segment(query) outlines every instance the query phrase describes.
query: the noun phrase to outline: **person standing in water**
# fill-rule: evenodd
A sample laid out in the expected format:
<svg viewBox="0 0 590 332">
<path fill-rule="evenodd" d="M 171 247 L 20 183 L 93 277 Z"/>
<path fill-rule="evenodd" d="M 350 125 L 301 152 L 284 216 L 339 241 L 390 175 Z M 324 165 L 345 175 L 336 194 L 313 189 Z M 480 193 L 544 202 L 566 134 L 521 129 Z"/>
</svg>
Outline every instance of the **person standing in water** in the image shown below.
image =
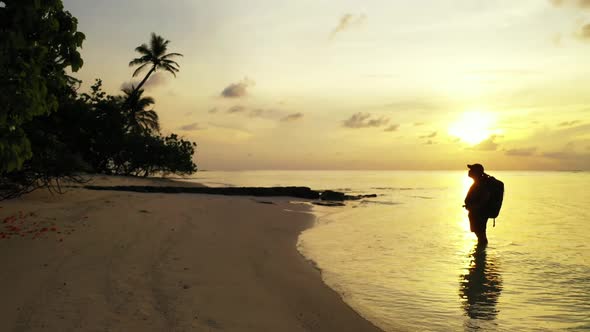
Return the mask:
<svg viewBox="0 0 590 332">
<path fill-rule="evenodd" d="M 478 243 L 487 245 L 488 241 L 486 234 L 487 221 L 488 221 L 487 205 L 490 198 L 490 193 L 486 186 L 486 181 L 488 176 L 484 173 L 484 167 L 480 164 L 466 165 L 469 169 L 468 175 L 474 181 L 467 194 L 464 207 L 469 211 L 470 230 L 475 233 L 478 239 Z"/>
</svg>

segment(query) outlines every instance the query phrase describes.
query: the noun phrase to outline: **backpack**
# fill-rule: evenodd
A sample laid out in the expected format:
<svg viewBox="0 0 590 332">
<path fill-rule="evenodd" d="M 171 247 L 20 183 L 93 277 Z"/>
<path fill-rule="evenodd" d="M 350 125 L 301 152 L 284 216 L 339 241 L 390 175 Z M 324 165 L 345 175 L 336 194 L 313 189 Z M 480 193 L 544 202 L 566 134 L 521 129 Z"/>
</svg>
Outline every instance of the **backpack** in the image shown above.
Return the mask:
<svg viewBox="0 0 590 332">
<path fill-rule="evenodd" d="M 492 176 L 488 176 L 486 180 L 486 187 L 490 194 L 490 198 L 486 210 L 488 218 L 494 218 L 498 217 L 502 205 L 504 193 L 504 183 L 497 179 Z M 494 221 L 494 227 L 495 225 L 495 219 Z"/>
</svg>

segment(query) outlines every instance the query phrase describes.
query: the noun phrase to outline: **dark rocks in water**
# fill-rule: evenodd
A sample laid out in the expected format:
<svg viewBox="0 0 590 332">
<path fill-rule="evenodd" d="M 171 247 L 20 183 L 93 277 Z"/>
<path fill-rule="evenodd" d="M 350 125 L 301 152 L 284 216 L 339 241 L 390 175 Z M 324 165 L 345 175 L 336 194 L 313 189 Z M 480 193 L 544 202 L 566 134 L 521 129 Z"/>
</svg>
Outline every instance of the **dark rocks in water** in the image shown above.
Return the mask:
<svg viewBox="0 0 590 332">
<path fill-rule="evenodd" d="M 324 201 L 336 201 L 355 200 L 359 200 L 365 198 L 373 198 L 378 196 L 376 194 L 362 195 L 347 195 L 341 192 L 332 191 L 330 190 L 325 190 L 327 191 L 323 191 L 320 195 L 320 199 Z"/>
<path fill-rule="evenodd" d="M 139 186 L 98 186 L 88 185 L 83 188 L 94 190 L 101 190 L 124 191 L 148 193 L 183 193 L 206 194 L 218 195 L 241 196 L 270 197 L 291 197 L 315 200 L 339 202 L 350 200 L 359 200 L 365 198 L 372 198 L 378 196 L 374 194 L 368 195 L 347 195 L 341 192 L 329 190 L 320 192 L 312 190 L 308 187 L 222 187 L 218 188 L 206 187 L 195 187 Z M 260 201 L 260 203 L 270 204 L 268 202 L 264 202 Z"/>
<path fill-rule="evenodd" d="M 366 195 L 353 195 L 355 196 L 347 195 L 345 196 L 345 200 L 358 200 L 366 198 L 375 198 L 378 196 L 375 194 L 368 194 Z"/>
<path fill-rule="evenodd" d="M 320 199 L 324 201 L 344 201 L 346 196 L 345 193 L 328 190 L 324 191 L 320 194 Z"/>
<path fill-rule="evenodd" d="M 316 201 L 311 204 L 322 206 L 336 207 L 337 206 L 345 206 L 345 204 L 341 202 L 329 201 Z"/>
<path fill-rule="evenodd" d="M 262 204 L 267 204 L 271 205 L 275 204 L 274 202 L 270 201 L 261 201 L 255 200 L 255 202 Z"/>
<path fill-rule="evenodd" d="M 319 199 L 319 192 L 314 191 L 307 187 L 225 187 L 221 188 L 201 187 L 177 187 L 155 186 L 94 186 L 90 185 L 83 188 L 94 190 L 126 191 L 148 193 L 184 193 L 207 194 L 221 195 L 238 196 L 278 197 L 280 196 L 301 198 L 310 199 Z"/>
</svg>

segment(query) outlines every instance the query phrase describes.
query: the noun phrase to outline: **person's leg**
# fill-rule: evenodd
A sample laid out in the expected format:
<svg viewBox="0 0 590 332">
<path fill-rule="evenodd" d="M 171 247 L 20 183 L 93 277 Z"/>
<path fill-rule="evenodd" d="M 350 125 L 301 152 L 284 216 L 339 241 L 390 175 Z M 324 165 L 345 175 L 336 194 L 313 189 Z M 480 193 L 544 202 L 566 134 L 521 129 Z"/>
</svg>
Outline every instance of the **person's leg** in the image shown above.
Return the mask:
<svg viewBox="0 0 590 332">
<path fill-rule="evenodd" d="M 487 225 L 487 217 L 478 217 L 478 230 L 476 234 L 478 238 L 478 243 L 485 244 L 489 243 L 488 242 L 486 231 Z"/>
<path fill-rule="evenodd" d="M 476 234 L 478 238 L 478 243 L 483 244 L 487 244 L 488 242 L 487 235 L 485 230 L 477 232 L 476 233 Z"/>
</svg>

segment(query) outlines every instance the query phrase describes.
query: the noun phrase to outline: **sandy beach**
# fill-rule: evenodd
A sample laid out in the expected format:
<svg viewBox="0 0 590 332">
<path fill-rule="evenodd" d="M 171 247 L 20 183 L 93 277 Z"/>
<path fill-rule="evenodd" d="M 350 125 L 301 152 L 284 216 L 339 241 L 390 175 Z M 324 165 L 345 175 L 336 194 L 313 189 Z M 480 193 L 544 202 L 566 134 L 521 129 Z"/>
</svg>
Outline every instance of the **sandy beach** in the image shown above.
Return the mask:
<svg viewBox="0 0 590 332">
<path fill-rule="evenodd" d="M 46 191 L 37 191 L 15 200 L 0 203 L 0 295 L 0 331 L 343 331 L 379 331 L 376 327 L 361 317 L 342 301 L 339 295 L 322 283 L 320 273 L 296 251 L 298 233 L 314 224 L 307 205 L 290 203 L 288 198 L 231 197 L 195 194 L 151 194 L 69 188 L 64 195 L 51 195 Z M 97 176 L 92 182 L 96 185 L 175 185 L 167 180 Z"/>
</svg>

